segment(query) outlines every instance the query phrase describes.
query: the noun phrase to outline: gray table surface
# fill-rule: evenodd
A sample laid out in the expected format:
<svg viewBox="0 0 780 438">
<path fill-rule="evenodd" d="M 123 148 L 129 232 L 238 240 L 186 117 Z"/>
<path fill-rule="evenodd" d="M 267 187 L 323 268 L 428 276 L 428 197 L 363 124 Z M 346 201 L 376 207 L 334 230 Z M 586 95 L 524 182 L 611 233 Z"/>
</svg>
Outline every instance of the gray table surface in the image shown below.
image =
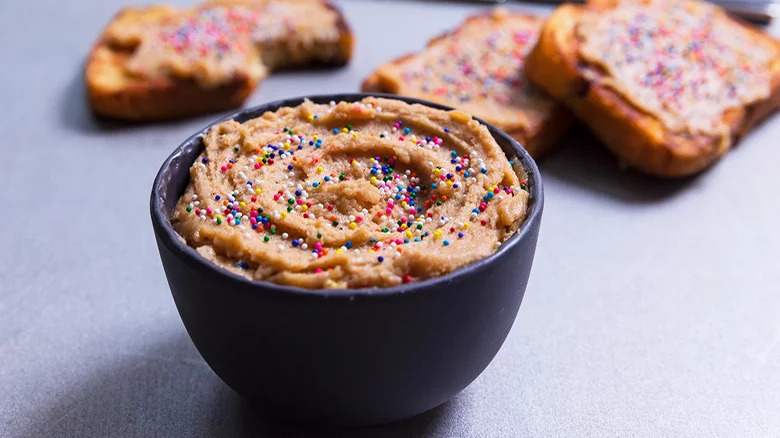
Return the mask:
<svg viewBox="0 0 780 438">
<path fill-rule="evenodd" d="M 44 1 L 0 2 L 0 57 L 2 61 L 0 199 L 4 212 L 0 229 L 0 437 L 183 436 L 389 436 L 560 437 L 589 436 L 780 437 L 780 126 L 780 116 L 768 121 L 711 171 L 683 182 L 658 181 L 617 169 L 615 160 L 584 132 L 572 133 L 564 150 L 542 163 L 547 201 L 534 269 L 522 308 L 504 346 L 487 370 L 455 399 L 423 416 L 389 426 L 358 430 L 325 430 L 274 421 L 254 412 L 210 371 L 191 344 L 176 312 L 159 262 L 147 209 L 149 189 L 160 163 L 181 140 L 215 116 L 173 123 L 132 127 L 100 124 L 92 119 L 84 102 L 81 65 L 94 37 L 120 5 L 99 1 Z M 340 1 L 359 38 L 353 63 L 341 70 L 276 74 L 263 83 L 248 104 L 303 94 L 356 90 L 361 79 L 378 63 L 421 46 L 426 39 L 453 25 L 479 6 L 462 2 Z"/>
</svg>

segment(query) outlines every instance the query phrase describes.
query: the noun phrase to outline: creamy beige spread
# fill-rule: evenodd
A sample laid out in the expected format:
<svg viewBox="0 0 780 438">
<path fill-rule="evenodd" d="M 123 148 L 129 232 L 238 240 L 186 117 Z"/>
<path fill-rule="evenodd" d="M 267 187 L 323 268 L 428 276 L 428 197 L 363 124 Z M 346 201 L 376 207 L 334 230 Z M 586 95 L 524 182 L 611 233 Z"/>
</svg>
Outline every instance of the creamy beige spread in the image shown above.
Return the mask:
<svg viewBox="0 0 780 438">
<path fill-rule="evenodd" d="M 513 13 L 499 8 L 486 15 L 468 20 L 451 35 L 438 39 L 423 51 L 409 57 L 398 63 L 390 63 L 380 68 L 379 74 L 392 81 L 397 88 L 393 93 L 418 97 L 462 109 L 501 126 L 529 127 L 541 124 L 553 108 L 554 102 L 530 84 L 523 73 L 524 58 L 538 40 L 541 24 L 541 19 L 523 14 Z"/>
<path fill-rule="evenodd" d="M 770 69 L 780 56 L 777 46 L 757 39 L 750 31 L 727 17 L 721 10 L 705 2 L 656 0 L 645 3 L 637 2 L 623 2 L 617 7 L 605 11 L 589 12 L 582 18 L 576 30 L 581 43 L 579 53 L 586 60 L 602 67 L 610 77 L 602 81 L 628 98 L 636 106 L 659 117 L 662 123 L 672 131 L 717 134 L 725 132 L 722 116 L 725 110 L 745 105 L 769 96 L 771 82 Z"/>
<path fill-rule="evenodd" d="M 273 57 L 264 57 L 265 50 L 273 53 L 276 48 L 293 48 L 285 54 L 294 58 L 297 51 L 311 50 L 318 44 L 323 47 L 331 46 L 339 40 L 338 14 L 319 0 L 255 1 L 222 0 L 208 3 L 190 10 L 168 11 L 161 19 L 132 21 L 112 29 L 117 35 L 132 34 L 140 41 L 127 62 L 126 69 L 133 74 L 151 78 L 171 76 L 192 79 L 204 86 L 218 86 L 239 75 L 260 79 L 266 75 L 268 68 L 284 62 Z"/>
<path fill-rule="evenodd" d="M 443 111 L 390 99 L 367 98 L 359 102 L 318 104 L 307 101 L 294 108 L 286 107 L 242 123 L 230 121 L 214 126 L 204 138 L 205 150 L 190 169 L 191 181 L 171 217 L 176 231 L 206 259 L 248 278 L 311 288 L 383 287 L 440 276 L 492 254 L 523 222 L 529 195 L 522 166 L 509 160 L 485 127 L 461 111 Z"/>
</svg>

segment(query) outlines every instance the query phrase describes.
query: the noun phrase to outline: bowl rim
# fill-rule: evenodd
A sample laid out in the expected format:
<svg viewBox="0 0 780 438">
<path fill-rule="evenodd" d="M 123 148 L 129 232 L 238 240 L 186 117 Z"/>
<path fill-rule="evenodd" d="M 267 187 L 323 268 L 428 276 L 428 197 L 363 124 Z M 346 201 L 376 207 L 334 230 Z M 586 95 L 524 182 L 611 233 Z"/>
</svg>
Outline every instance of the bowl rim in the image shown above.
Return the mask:
<svg viewBox="0 0 780 438">
<path fill-rule="evenodd" d="M 486 121 L 472 115 L 475 120 L 487 127 L 490 133 L 497 141 L 501 140 L 512 148 L 526 172 L 530 194 L 524 221 L 511 237 L 505 241 L 491 254 L 443 275 L 390 287 L 366 287 L 360 288 L 314 289 L 285 285 L 262 280 L 252 280 L 223 268 L 205 259 L 192 247 L 182 242 L 179 234 L 174 230 L 169 216 L 163 210 L 163 197 L 158 195 L 164 182 L 170 183 L 171 179 L 164 181 L 164 177 L 178 170 L 171 165 L 190 146 L 200 141 L 211 127 L 222 122 L 234 119 L 244 121 L 258 117 L 268 111 L 274 111 L 285 106 L 295 106 L 308 99 L 316 103 L 335 101 L 355 102 L 367 97 L 374 97 L 400 100 L 410 104 L 419 104 L 448 111 L 455 108 L 421 99 L 385 93 L 333 93 L 310 95 L 281 99 L 235 111 L 208 124 L 182 142 L 164 161 L 157 173 L 151 190 L 150 211 L 155 235 L 174 255 L 196 269 L 207 269 L 251 287 L 274 290 L 287 294 L 335 298 L 341 297 L 353 298 L 357 295 L 376 296 L 388 296 L 425 290 L 441 284 L 452 283 L 459 277 L 484 270 L 487 265 L 502 257 L 506 257 L 510 250 L 528 235 L 533 224 L 540 220 L 544 203 L 544 193 L 541 175 L 536 163 L 523 146 L 515 139 Z M 186 166 L 187 176 L 192 163 Z"/>
</svg>

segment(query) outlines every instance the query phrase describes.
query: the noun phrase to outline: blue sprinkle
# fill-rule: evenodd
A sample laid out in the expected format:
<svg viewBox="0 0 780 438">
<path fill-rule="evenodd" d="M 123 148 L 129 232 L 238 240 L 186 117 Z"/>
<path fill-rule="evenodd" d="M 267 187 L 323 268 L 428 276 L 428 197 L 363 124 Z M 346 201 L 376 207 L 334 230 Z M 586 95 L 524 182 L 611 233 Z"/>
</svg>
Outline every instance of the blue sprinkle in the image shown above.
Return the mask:
<svg viewBox="0 0 780 438">
<path fill-rule="evenodd" d="M 405 128 L 404 129 L 404 133 L 406 134 L 410 133 L 410 129 L 411 128 L 407 127 Z"/>
<path fill-rule="evenodd" d="M 444 246 L 447 246 L 451 243 L 447 240 L 444 240 L 443 242 Z"/>
<path fill-rule="evenodd" d="M 338 134 L 339 130 L 336 128 L 334 128 L 332 132 L 334 133 L 332 134 Z"/>
<path fill-rule="evenodd" d="M 458 238 L 461 238 L 465 235 L 461 232 L 458 233 Z"/>
<path fill-rule="evenodd" d="M 207 159 L 209 158 L 203 157 L 202 159 L 202 163 L 208 163 L 209 160 Z"/>
<path fill-rule="evenodd" d="M 487 169 L 486 168 L 482 168 L 481 171 L 481 173 L 485 174 L 487 173 Z"/>
<path fill-rule="evenodd" d="M 454 149 L 452 152 L 451 150 L 451 155 L 452 157 L 456 157 L 457 155 L 457 153 Z"/>
<path fill-rule="evenodd" d="M 299 245 L 299 241 L 297 239 L 293 239 L 292 242 L 291 241 L 293 247 L 297 247 Z"/>
<path fill-rule="evenodd" d="M 436 183 L 432 183 L 431 186 L 432 189 L 436 189 L 437 188 L 437 184 Z"/>
<path fill-rule="evenodd" d="M 468 175 L 470 175 L 468 171 L 467 171 L 465 172 L 464 173 L 464 177 L 466 177 L 466 178 L 470 176 Z"/>
<path fill-rule="evenodd" d="M 330 177 L 329 176 L 325 176 L 324 179 L 326 182 L 329 181 L 330 181 Z"/>
<path fill-rule="evenodd" d="M 384 261 L 384 257 L 383 256 L 379 256 L 377 259 L 380 263 Z"/>
<path fill-rule="evenodd" d="M 317 187 L 318 187 L 320 183 L 318 182 L 314 182 L 313 181 L 312 186 L 316 188 Z"/>
<path fill-rule="evenodd" d="M 290 164 L 287 166 L 288 170 L 293 170 L 293 166 Z"/>
<path fill-rule="evenodd" d="M 347 241 L 345 245 L 347 249 L 353 248 L 352 247 L 353 245 L 351 241 Z"/>
<path fill-rule="evenodd" d="M 249 265 L 245 262 L 241 261 L 240 260 L 237 264 L 238 267 L 244 269 L 249 269 Z"/>
</svg>

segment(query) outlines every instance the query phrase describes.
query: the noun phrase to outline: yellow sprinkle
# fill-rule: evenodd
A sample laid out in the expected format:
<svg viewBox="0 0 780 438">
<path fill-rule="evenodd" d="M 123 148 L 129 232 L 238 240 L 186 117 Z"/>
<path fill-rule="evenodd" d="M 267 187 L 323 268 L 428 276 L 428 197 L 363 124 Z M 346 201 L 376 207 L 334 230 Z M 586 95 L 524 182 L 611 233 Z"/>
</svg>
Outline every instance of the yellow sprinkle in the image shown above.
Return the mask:
<svg viewBox="0 0 780 438">
<path fill-rule="evenodd" d="M 339 248 L 335 250 L 336 255 L 337 254 L 340 254 L 344 251 L 340 248 Z"/>
<path fill-rule="evenodd" d="M 323 168 L 322 166 L 318 166 L 316 169 L 317 173 L 321 173 L 323 172 Z"/>
<path fill-rule="evenodd" d="M 281 217 L 284 218 L 286 217 L 288 213 L 285 211 L 284 210 L 281 214 Z"/>
<path fill-rule="evenodd" d="M 433 235 L 434 239 L 440 238 L 442 236 L 442 232 L 440 230 L 436 230 Z"/>
<path fill-rule="evenodd" d="M 345 127 L 346 128 L 342 128 L 342 132 L 347 133 L 350 131 Z"/>
<path fill-rule="evenodd" d="M 357 133 L 353 133 L 352 138 L 355 139 L 357 138 Z"/>
<path fill-rule="evenodd" d="M 262 157 L 257 157 L 256 160 L 257 163 L 261 163 L 262 161 Z"/>
<path fill-rule="evenodd" d="M 452 187 L 453 186 L 453 182 L 450 180 L 448 180 L 446 184 L 448 187 Z"/>
<path fill-rule="evenodd" d="M 313 121 L 314 120 L 314 116 L 311 114 L 310 115 L 309 114 L 307 118 L 309 121 Z"/>
<path fill-rule="evenodd" d="M 350 230 L 351 229 L 353 229 L 357 228 L 357 224 L 355 222 L 351 222 L 349 225 Z"/>
<path fill-rule="evenodd" d="M 463 224 L 463 228 L 466 229 L 470 228 L 469 227 L 469 223 L 468 222 L 464 222 Z"/>
<path fill-rule="evenodd" d="M 243 208 L 246 207 L 246 203 L 242 201 L 238 204 Z"/>
<path fill-rule="evenodd" d="M 318 135 L 315 135 L 312 137 L 314 141 L 317 141 L 318 139 Z"/>
<path fill-rule="evenodd" d="M 412 230 L 407 230 L 405 233 L 405 235 L 409 238 L 411 238 L 413 235 L 411 231 Z"/>
<path fill-rule="evenodd" d="M 255 194 L 259 195 L 260 194 L 262 193 L 262 189 L 258 188 L 256 189 L 255 190 Z"/>
<path fill-rule="evenodd" d="M 434 174 L 435 176 L 439 176 L 441 174 L 441 170 L 437 168 L 435 169 L 434 170 Z"/>
<path fill-rule="evenodd" d="M 370 182 L 375 185 L 377 181 L 377 178 L 375 177 L 371 177 Z"/>
<path fill-rule="evenodd" d="M 401 203 L 402 207 L 407 207 L 407 205 L 408 205 L 406 201 L 402 201 Z"/>
<path fill-rule="evenodd" d="M 369 249 L 368 253 L 369 252 L 370 253 L 374 253 L 375 251 L 373 249 Z"/>
<path fill-rule="evenodd" d="M 307 211 L 309 207 L 307 205 L 303 204 L 302 206 L 301 204 L 301 210 L 302 212 L 306 212 Z"/>
</svg>

